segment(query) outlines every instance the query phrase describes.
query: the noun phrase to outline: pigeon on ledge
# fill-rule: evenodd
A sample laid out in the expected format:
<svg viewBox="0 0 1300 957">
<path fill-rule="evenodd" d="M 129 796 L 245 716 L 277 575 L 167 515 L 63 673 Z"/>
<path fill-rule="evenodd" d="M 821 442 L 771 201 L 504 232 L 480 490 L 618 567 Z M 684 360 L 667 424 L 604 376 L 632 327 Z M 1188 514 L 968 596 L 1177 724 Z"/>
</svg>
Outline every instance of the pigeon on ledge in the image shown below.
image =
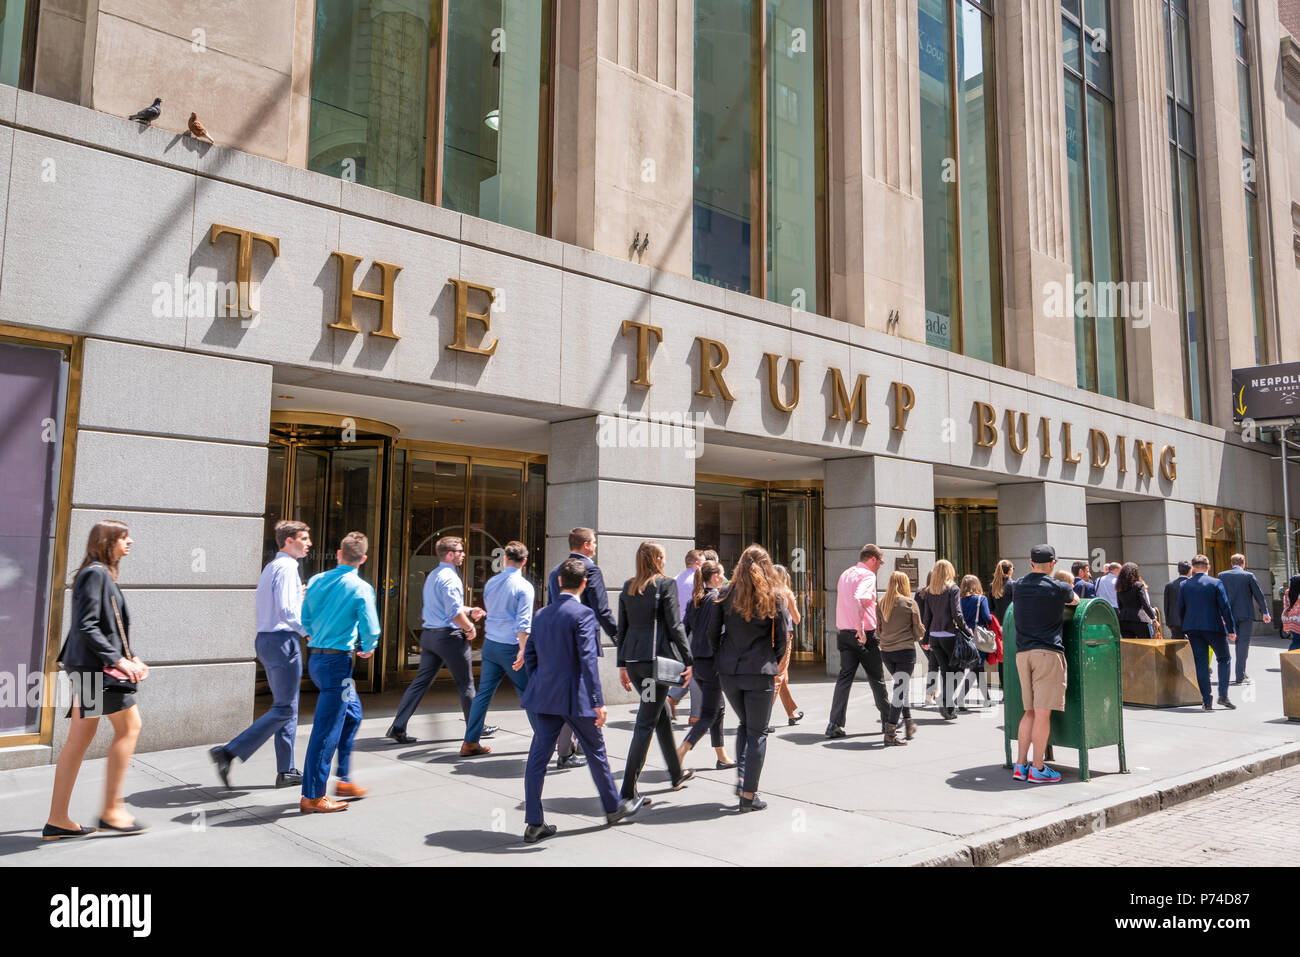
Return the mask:
<svg viewBox="0 0 1300 957">
<path fill-rule="evenodd" d="M 199 121 L 195 112 L 192 112 L 188 122 L 188 128 L 191 134 L 196 138 L 210 144 L 214 143 L 201 121 Z"/>
<path fill-rule="evenodd" d="M 129 117 L 130 120 L 142 122 L 149 125 L 161 115 L 161 98 L 155 98 L 152 105 L 145 108 Z"/>
</svg>

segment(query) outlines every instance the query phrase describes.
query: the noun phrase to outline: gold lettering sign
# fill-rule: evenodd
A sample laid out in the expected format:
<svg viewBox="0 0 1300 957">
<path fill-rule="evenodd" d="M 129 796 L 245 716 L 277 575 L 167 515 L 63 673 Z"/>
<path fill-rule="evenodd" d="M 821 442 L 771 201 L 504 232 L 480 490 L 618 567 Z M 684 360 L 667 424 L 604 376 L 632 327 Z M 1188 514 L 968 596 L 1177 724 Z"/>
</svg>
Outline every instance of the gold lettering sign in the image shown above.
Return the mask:
<svg viewBox="0 0 1300 957">
<path fill-rule="evenodd" d="M 784 412 L 791 412 L 797 407 L 800 395 L 799 367 L 802 361 L 798 359 L 790 359 L 789 363 L 792 368 L 793 384 L 791 390 L 791 397 L 788 404 L 782 402 L 779 393 L 779 386 L 778 363 L 781 356 L 771 353 L 765 353 L 767 365 L 768 393 L 770 401 L 777 410 Z"/>
<path fill-rule="evenodd" d="M 1162 448 L 1160 456 L 1160 467 L 1162 475 L 1167 481 L 1172 482 L 1176 481 L 1177 470 L 1174 447 L 1167 445 Z"/>
<path fill-rule="evenodd" d="M 1044 417 L 1040 417 L 1040 424 L 1039 428 L 1040 438 L 1040 456 L 1043 461 L 1051 460 L 1049 432 L 1050 434 L 1050 418 Z"/>
<path fill-rule="evenodd" d="M 694 395 L 713 399 L 714 395 L 711 382 L 716 384 L 725 401 L 734 403 L 735 399 L 721 375 L 729 362 L 729 354 L 724 344 L 718 341 L 697 336 L 696 341 L 700 347 L 700 369 L 699 388 Z"/>
<path fill-rule="evenodd" d="M 906 431 L 906 414 L 914 408 L 915 400 L 915 392 L 905 383 L 894 381 L 891 385 L 894 395 L 894 414 L 891 429 L 900 432 Z"/>
<path fill-rule="evenodd" d="M 1104 469 L 1109 463 L 1111 452 L 1109 440 L 1106 434 L 1096 429 L 1090 429 L 1089 434 L 1091 457 L 1091 468 L 1096 469 Z"/>
<path fill-rule="evenodd" d="M 492 287 L 453 278 L 448 280 L 455 287 L 455 304 L 454 337 L 453 342 L 446 345 L 447 349 L 476 355 L 489 356 L 494 354 L 499 340 L 494 336 L 490 346 L 469 346 L 468 341 L 468 319 L 474 319 L 482 324 L 485 335 L 490 329 L 490 316 L 491 304 L 495 296 L 495 291 Z M 483 292 L 487 298 L 487 305 L 482 313 L 469 312 L 468 307 L 468 292 L 470 288 Z"/>
<path fill-rule="evenodd" d="M 648 375 L 650 357 L 649 352 L 649 337 L 652 333 L 660 344 L 663 340 L 663 329 L 659 327 L 631 320 L 623 320 L 621 327 L 621 335 L 626 335 L 630 329 L 637 329 L 637 370 L 635 378 L 631 380 L 632 384 L 648 388 L 652 385 Z"/>
<path fill-rule="evenodd" d="M 1138 467 L 1138 477 L 1154 477 L 1153 454 L 1153 446 L 1151 442 L 1144 442 L 1135 439 L 1135 451 Z"/>
<path fill-rule="evenodd" d="M 381 317 L 380 328 L 369 334 L 395 340 L 401 338 L 393 332 L 393 317 L 395 294 L 395 278 L 403 267 L 375 260 L 374 265 L 380 268 L 382 279 L 382 293 L 375 293 L 354 289 L 354 273 L 362 258 L 335 250 L 331 255 L 339 260 L 338 307 L 337 321 L 330 324 L 330 328 L 355 333 L 360 331 L 353 320 L 353 298 L 358 297 L 381 302 Z"/>
<path fill-rule="evenodd" d="M 1015 455 L 1024 455 L 1028 449 L 1028 417 L 1026 413 L 1018 412 L 1008 409 L 1006 413 L 1007 425 L 1007 437 L 1009 446 Z"/>
<path fill-rule="evenodd" d="M 993 407 L 987 403 L 976 401 L 974 407 L 978 416 L 978 433 L 975 444 L 980 447 L 989 448 L 993 447 L 997 441 L 998 433 L 996 425 L 996 413 Z"/>
<path fill-rule="evenodd" d="M 828 372 L 832 380 L 832 412 L 829 418 L 836 421 L 846 421 L 853 420 L 862 425 L 869 425 L 867 414 L 866 387 L 868 376 L 862 373 L 857 377 L 852 397 L 850 397 L 839 368 L 830 367 Z"/>
<path fill-rule="evenodd" d="M 1117 435 L 1116 443 L 1115 447 L 1119 453 L 1117 457 L 1117 467 L 1120 475 L 1126 474 L 1128 470 L 1127 461 L 1125 452 L 1126 438 L 1124 435 Z"/>
<path fill-rule="evenodd" d="M 252 278 L 252 245 L 255 240 L 268 246 L 272 251 L 273 258 L 278 258 L 280 251 L 277 237 L 214 223 L 210 231 L 210 243 L 215 245 L 218 238 L 225 233 L 236 236 L 238 240 L 236 250 L 236 269 L 235 273 L 238 291 L 238 308 L 240 316 L 251 316 L 255 311 L 252 306 L 250 294 Z"/>
<path fill-rule="evenodd" d="M 1078 464 L 1081 460 L 1081 453 L 1073 453 L 1072 446 L 1072 427 L 1070 422 L 1063 422 L 1062 427 L 1063 461 L 1068 464 Z"/>
</svg>

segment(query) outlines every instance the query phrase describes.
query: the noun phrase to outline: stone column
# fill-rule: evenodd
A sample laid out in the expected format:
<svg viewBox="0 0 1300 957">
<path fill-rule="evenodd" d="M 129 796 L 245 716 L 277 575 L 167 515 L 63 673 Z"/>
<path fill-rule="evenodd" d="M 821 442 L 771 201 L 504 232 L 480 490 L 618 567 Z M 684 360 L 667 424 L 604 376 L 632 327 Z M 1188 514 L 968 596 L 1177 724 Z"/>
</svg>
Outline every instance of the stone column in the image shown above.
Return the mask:
<svg viewBox="0 0 1300 957">
<path fill-rule="evenodd" d="M 1084 487 L 1059 483 L 1033 481 L 998 485 L 998 514 L 999 556 L 1013 562 L 1018 576 L 1029 571 L 1029 552 L 1034 545 L 1046 543 L 1054 547 L 1057 554 L 1057 567 L 1068 569 L 1073 560 L 1088 560 L 1088 515 Z"/>
<path fill-rule="evenodd" d="M 1159 500 L 1122 502 L 1120 506 L 1122 537 L 1121 554 L 1109 556 L 1109 560 L 1137 563 L 1140 567 L 1143 580 L 1147 583 L 1152 604 L 1159 610 L 1163 622 L 1163 588 L 1176 575 L 1178 561 L 1190 561 L 1197 551 L 1195 527 L 1195 506 L 1188 503 Z"/>
<path fill-rule="evenodd" d="M 131 612 L 131 649 L 151 666 L 146 711 L 138 751 L 170 749 L 226 740 L 250 723 L 253 713 L 255 585 L 261 568 L 272 369 L 267 365 L 87 338 L 84 353 L 74 480 L 68 536 L 69 575 L 77 568 L 92 524 L 107 518 L 126 522 L 137 545 L 121 566 L 120 583 Z M 90 756 L 102 756 L 112 735 L 107 722 L 101 722 Z M 54 724 L 54 754 L 61 748 L 70 725 L 61 716 Z M 71 622 L 71 590 L 64 597 L 62 639 Z"/>
<path fill-rule="evenodd" d="M 1268 602 L 1271 615 L 1272 601 L 1283 582 L 1273 578 L 1270 570 L 1267 516 L 1261 513 L 1245 512 L 1243 516 L 1243 534 L 1245 545 L 1243 552 L 1246 558 L 1246 568 L 1256 576 Z M 1282 527 L 1279 521 L 1279 534 Z"/>
<path fill-rule="evenodd" d="M 674 576 L 682 569 L 685 552 L 694 547 L 695 435 L 689 427 L 663 425 L 609 415 L 598 415 L 551 424 L 547 482 L 546 569 L 552 568 L 568 554 L 567 534 L 572 527 L 588 526 L 597 532 L 597 560 L 607 585 L 610 605 L 617 621 L 618 598 L 624 582 L 634 574 L 636 549 L 643 540 L 654 540 L 665 546 L 667 575 Z M 601 660 L 602 682 L 607 701 L 615 702 L 636 700 L 619 687 L 612 643 L 602 632 L 606 653 Z"/>
<path fill-rule="evenodd" d="M 840 661 L 836 649 L 836 584 L 840 574 L 858 561 L 860 549 L 869 542 L 879 545 L 885 553 L 885 562 L 878 575 L 879 592 L 883 594 L 889 576 L 895 569 L 896 560 L 909 556 L 919 561 L 919 582 L 924 582 L 935 560 L 935 539 L 933 469 L 931 464 L 877 456 L 858 456 L 825 461 L 824 496 L 824 561 L 826 588 L 825 641 L 827 674 L 835 675 Z M 916 524 L 915 538 L 897 535 L 901 524 L 909 531 L 913 520 Z"/>
<path fill-rule="evenodd" d="M 829 129 L 828 162 L 832 193 L 843 198 L 830 204 L 831 301 L 835 318 L 884 332 L 891 310 L 899 310 L 898 335 L 916 341 L 925 342 L 922 182 L 919 115 L 919 70 L 916 59 L 917 16 L 915 3 L 902 0 L 850 0 L 828 4 L 828 114 L 838 119 Z"/>
<path fill-rule="evenodd" d="M 1059 0 L 1023 0 L 1018 4 L 1000 5 L 994 18 L 1001 65 L 999 105 L 1004 111 L 999 144 L 1005 178 L 1002 186 L 1009 217 L 1003 224 L 1007 342 L 1007 364 L 1013 368 L 1072 387 L 1076 385 L 1074 328 L 1072 316 L 1047 316 L 1045 304 L 1050 292 L 1064 288 L 1070 269 L 1068 181 L 1065 152 L 1064 97 Z"/>
<path fill-rule="evenodd" d="M 1142 325 L 1126 322 L 1125 335 L 1130 401 L 1179 416 L 1185 415 L 1184 380 L 1181 348 L 1170 348 L 1182 340 L 1177 281 L 1166 102 L 1165 44 L 1159 3 L 1111 4 L 1112 28 L 1117 41 L 1111 45 L 1116 79 L 1116 125 L 1120 167 L 1128 172 L 1121 179 L 1120 208 L 1124 280 L 1143 285 L 1142 302 L 1148 307 Z"/>
</svg>

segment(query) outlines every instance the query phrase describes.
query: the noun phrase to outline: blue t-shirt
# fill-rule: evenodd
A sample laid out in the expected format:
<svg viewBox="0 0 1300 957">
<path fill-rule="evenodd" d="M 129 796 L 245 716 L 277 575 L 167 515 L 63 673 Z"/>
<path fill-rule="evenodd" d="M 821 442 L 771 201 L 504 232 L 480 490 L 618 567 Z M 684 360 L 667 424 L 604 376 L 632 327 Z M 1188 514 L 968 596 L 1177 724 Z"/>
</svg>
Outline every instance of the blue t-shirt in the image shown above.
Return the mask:
<svg viewBox="0 0 1300 957">
<path fill-rule="evenodd" d="M 1043 573 L 1032 572 L 1015 582 L 1012 608 L 1017 652 L 1039 649 L 1064 652 L 1062 632 L 1065 606 L 1075 597 L 1071 586 Z"/>
</svg>

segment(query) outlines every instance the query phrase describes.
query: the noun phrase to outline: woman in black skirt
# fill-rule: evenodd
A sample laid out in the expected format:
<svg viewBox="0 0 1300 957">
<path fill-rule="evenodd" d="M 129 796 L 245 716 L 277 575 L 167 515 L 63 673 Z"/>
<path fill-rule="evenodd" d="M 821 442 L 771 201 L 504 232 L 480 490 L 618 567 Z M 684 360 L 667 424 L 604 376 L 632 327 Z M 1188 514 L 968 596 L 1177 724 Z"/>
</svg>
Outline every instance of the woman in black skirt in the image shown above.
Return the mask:
<svg viewBox="0 0 1300 957">
<path fill-rule="evenodd" d="M 97 828 L 81 826 L 69 816 L 69 801 L 84 756 L 96 732 L 100 717 L 107 716 L 115 732 L 107 757 L 104 807 L 97 829 L 122 834 L 133 834 L 145 830 L 124 807 L 121 797 L 123 780 L 142 725 L 135 699 L 135 687 L 148 676 L 149 668 L 130 651 L 129 617 L 123 595 L 117 584 L 119 561 L 128 554 L 133 543 L 126 525 L 115 521 L 101 521 L 91 529 L 84 558 L 75 577 L 72 592 L 72 624 L 59 658 L 68 676 L 72 691 L 71 728 L 57 762 L 49 816 L 43 831 L 43 840 L 83 837 Z"/>
</svg>

